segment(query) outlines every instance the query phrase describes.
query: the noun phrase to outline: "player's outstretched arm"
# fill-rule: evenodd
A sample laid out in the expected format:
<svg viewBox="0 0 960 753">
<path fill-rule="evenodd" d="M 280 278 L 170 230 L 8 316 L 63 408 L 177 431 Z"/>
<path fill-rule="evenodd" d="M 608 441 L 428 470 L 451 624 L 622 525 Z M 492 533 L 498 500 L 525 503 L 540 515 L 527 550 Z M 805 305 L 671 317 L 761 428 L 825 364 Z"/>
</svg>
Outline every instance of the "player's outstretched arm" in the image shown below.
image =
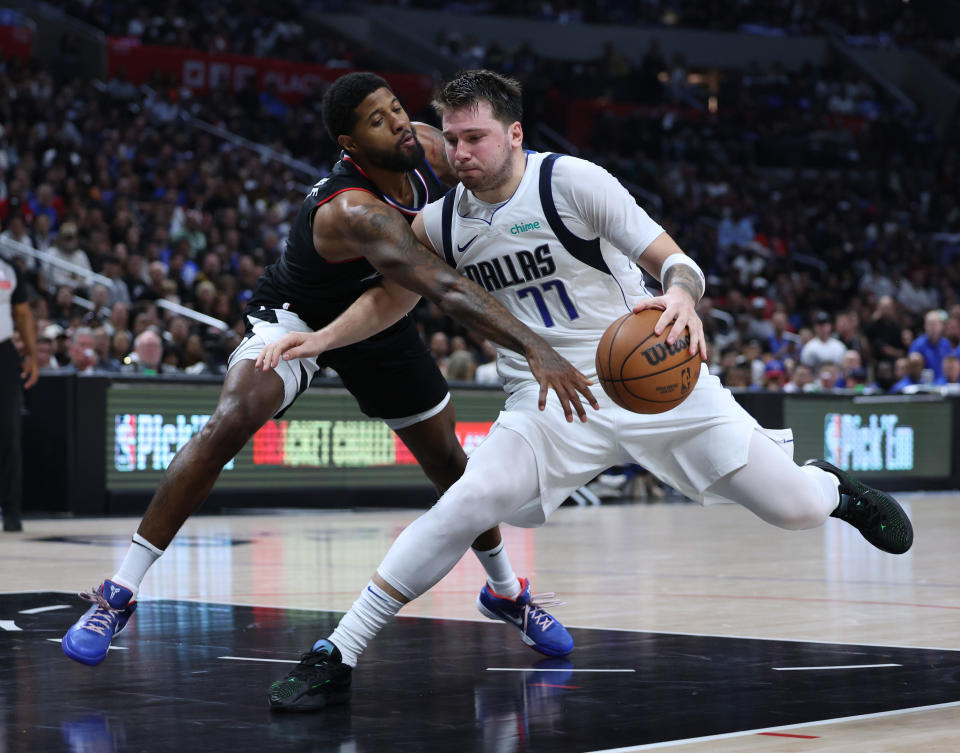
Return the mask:
<svg viewBox="0 0 960 753">
<path fill-rule="evenodd" d="M 643 269 L 661 281 L 664 292 L 661 296 L 640 300 L 632 310 L 638 312 L 647 309 L 658 309 L 664 311 L 654 328 L 658 335 L 673 322 L 667 341 L 672 344 L 685 328 L 690 328 L 690 354 L 700 353 L 702 359 L 707 359 L 707 346 L 702 323 L 696 311 L 696 306 L 705 291 L 702 276 L 670 236 L 664 231 L 642 253 L 637 262 Z"/>
<path fill-rule="evenodd" d="M 589 388 L 591 382 L 480 286 L 459 274 L 417 240 L 408 224 L 399 213 L 369 194 L 353 191 L 339 195 L 331 204 L 338 202 L 333 208 L 338 214 L 337 223 L 314 222 L 314 240 L 317 248 L 323 248 L 323 235 L 330 226 L 339 228 L 341 243 L 349 245 L 355 255 L 362 255 L 388 279 L 418 293 L 434 303 L 445 313 L 488 339 L 524 355 L 541 387 L 540 406 L 545 408 L 547 391 L 553 388 L 560 400 L 565 414 L 570 421 L 574 412 L 585 422 L 587 416 L 580 397 L 585 397 L 595 409 L 599 407 Z"/>
<path fill-rule="evenodd" d="M 255 367 L 267 371 L 276 367 L 281 359 L 313 358 L 326 351 L 346 346 L 363 340 L 395 324 L 415 306 L 421 296 L 388 279 L 381 284 L 373 287 L 366 291 L 332 322 L 316 332 L 291 332 L 264 348 L 256 360 Z"/>
</svg>

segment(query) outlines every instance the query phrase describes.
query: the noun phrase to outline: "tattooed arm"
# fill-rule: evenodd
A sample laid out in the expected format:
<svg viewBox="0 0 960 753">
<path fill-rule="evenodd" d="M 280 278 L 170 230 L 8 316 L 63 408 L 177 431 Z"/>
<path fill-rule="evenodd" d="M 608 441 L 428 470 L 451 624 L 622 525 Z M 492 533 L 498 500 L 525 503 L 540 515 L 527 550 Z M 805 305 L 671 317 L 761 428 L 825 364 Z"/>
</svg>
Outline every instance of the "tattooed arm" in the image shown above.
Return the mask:
<svg viewBox="0 0 960 753">
<path fill-rule="evenodd" d="M 404 218 L 373 195 L 362 191 L 346 191 L 320 207 L 314 217 L 313 232 L 315 249 L 330 261 L 341 261 L 362 256 L 383 274 L 384 278 L 432 301 L 445 313 L 491 340 L 524 355 L 541 387 L 540 406 L 545 408 L 547 391 L 552 388 L 558 396 L 569 421 L 575 411 L 582 421 L 587 418 L 580 396 L 584 396 L 595 409 L 599 407 L 589 388 L 590 382 L 543 339 L 534 333 L 480 286 L 459 274 L 419 241 Z M 351 316 L 353 306 L 340 317 Z M 340 326 L 339 319 L 327 327 Z M 342 329 L 339 336 L 348 337 Z M 363 305 L 362 298 L 354 306 Z"/>
<path fill-rule="evenodd" d="M 673 264 L 661 279 L 661 273 L 664 263 L 671 255 L 684 253 L 668 234 L 663 232 L 640 255 L 636 263 L 662 283 L 663 295 L 642 300 L 632 309 L 636 312 L 646 309 L 659 309 L 664 311 L 655 328 L 658 335 L 673 322 L 667 341 L 672 344 L 685 328 L 689 328 L 691 337 L 689 351 L 691 355 L 699 351 L 703 359 L 707 358 L 706 343 L 702 323 L 696 312 L 696 305 L 704 293 L 703 282 L 695 270 L 684 264 Z"/>
</svg>

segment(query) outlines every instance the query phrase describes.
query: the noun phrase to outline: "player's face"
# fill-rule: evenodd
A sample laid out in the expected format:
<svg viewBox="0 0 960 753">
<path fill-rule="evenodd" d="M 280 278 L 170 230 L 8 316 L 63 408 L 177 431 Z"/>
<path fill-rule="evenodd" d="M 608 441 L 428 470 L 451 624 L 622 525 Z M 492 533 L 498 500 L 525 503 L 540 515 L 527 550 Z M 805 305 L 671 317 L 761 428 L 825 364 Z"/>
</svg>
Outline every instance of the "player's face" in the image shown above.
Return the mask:
<svg viewBox="0 0 960 753">
<path fill-rule="evenodd" d="M 416 136 L 407 114 L 396 97 L 389 89 L 381 88 L 368 95 L 356 109 L 357 123 L 351 135 L 356 147 L 347 149 L 380 169 L 402 172 L 414 169 L 424 159 L 424 151 Z"/>
<path fill-rule="evenodd" d="M 448 161 L 465 187 L 477 194 L 494 191 L 509 182 L 513 177 L 514 165 L 513 154 L 522 144 L 522 129 L 518 122 L 506 126 L 494 117 L 489 103 L 481 101 L 477 106 L 445 111 L 442 121 L 443 133 Z"/>
</svg>

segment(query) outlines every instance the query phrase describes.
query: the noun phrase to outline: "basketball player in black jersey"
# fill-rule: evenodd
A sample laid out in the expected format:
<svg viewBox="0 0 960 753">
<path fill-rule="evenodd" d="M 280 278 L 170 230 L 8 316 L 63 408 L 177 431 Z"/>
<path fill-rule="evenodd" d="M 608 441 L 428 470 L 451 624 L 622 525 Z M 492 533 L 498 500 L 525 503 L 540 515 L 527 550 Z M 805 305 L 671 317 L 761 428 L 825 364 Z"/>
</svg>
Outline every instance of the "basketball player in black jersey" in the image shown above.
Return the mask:
<svg viewBox="0 0 960 753">
<path fill-rule="evenodd" d="M 581 394 L 596 407 L 585 377 L 481 288 L 460 275 L 418 243 L 408 225 L 418 210 L 446 191 L 438 176 L 453 181 L 438 132 L 424 125 L 413 125 L 386 82 L 373 74 L 355 73 L 340 77 L 325 95 L 323 111 L 328 131 L 345 151 L 332 173 L 313 187 L 294 221 L 283 257 L 261 277 L 246 310 L 249 331 L 231 357 L 217 408 L 207 424 L 177 453 L 164 475 L 118 572 L 85 597 L 94 604 L 66 634 L 61 646 L 68 657 L 93 666 L 105 659 L 112 637 L 125 626 L 136 607 L 135 595 L 145 574 L 211 490 L 223 467 L 269 419 L 283 414 L 323 365 L 335 369 L 367 415 L 385 420 L 402 439 L 441 494 L 462 474 L 466 460 L 454 432 L 454 414 L 445 382 L 409 316 L 382 331 L 370 331 L 366 340 L 307 359 L 283 360 L 259 370 L 255 364 L 265 348 L 288 333 L 321 331 L 371 286 L 386 296 L 419 294 L 482 335 L 525 355 L 542 388 L 543 402 L 549 389 L 555 390 L 569 417 L 574 411 L 585 421 Z M 474 542 L 494 590 L 529 593 L 526 581 L 519 585 L 501 545 L 499 529 L 490 529 Z M 384 582 L 387 597 L 403 598 Z M 522 627 L 524 641 L 537 640 Z"/>
</svg>

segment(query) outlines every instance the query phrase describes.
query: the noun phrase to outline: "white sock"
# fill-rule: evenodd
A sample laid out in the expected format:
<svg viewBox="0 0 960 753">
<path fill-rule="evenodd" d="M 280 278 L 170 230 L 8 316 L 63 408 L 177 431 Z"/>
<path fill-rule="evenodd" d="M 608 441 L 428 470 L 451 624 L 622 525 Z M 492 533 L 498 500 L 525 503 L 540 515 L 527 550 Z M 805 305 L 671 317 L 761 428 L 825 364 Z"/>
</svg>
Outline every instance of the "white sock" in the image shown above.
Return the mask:
<svg viewBox="0 0 960 753">
<path fill-rule="evenodd" d="M 520 582 L 512 567 L 504 542 L 502 540 L 497 546 L 490 550 L 484 551 L 473 549 L 474 553 L 482 565 L 487 575 L 487 581 L 491 589 L 499 596 L 507 598 L 516 598 L 521 592 Z"/>
<path fill-rule="evenodd" d="M 132 543 L 118 571 L 112 576 L 111 580 L 124 587 L 130 589 L 133 593 L 131 600 L 136 597 L 142 581 L 150 567 L 163 554 L 164 550 L 157 548 L 137 533 L 132 536 Z"/>
<path fill-rule="evenodd" d="M 821 487 L 825 507 L 828 515 L 834 511 L 840 503 L 839 480 L 835 475 L 818 467 L 811 465 L 805 465 L 800 467 L 801 470 L 815 480 Z"/>
<path fill-rule="evenodd" d="M 371 580 L 328 638 L 340 651 L 345 664 L 356 666 L 359 656 L 374 637 L 398 612 L 403 605 L 381 589 Z"/>
</svg>

